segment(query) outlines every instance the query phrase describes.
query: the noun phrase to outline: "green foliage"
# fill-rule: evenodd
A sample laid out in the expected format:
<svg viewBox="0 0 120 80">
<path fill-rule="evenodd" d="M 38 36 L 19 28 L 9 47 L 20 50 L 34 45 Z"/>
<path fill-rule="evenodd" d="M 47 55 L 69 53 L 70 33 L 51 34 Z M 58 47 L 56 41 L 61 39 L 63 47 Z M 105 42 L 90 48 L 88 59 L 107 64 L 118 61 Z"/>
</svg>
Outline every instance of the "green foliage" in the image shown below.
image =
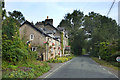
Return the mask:
<svg viewBox="0 0 120 80">
<path fill-rule="evenodd" d="M 49 70 L 50 68 L 46 62 L 42 62 L 34 60 L 35 61 L 28 62 L 27 65 L 22 63 L 20 64 L 15 65 L 11 65 L 4 61 L 3 63 L 4 65 L 3 70 L 3 74 L 2 78 L 34 78 L 38 77 Z M 5 65 L 6 64 L 8 65 Z"/>
<path fill-rule="evenodd" d="M 92 55 L 97 56 L 99 51 L 101 54 L 101 52 L 105 51 L 104 54 L 108 55 L 106 54 L 108 53 L 103 49 L 98 50 L 98 49 L 95 44 L 98 43 L 102 42 L 106 42 L 106 41 L 110 43 L 114 41 L 118 40 L 119 36 L 118 35 L 119 29 L 120 29 L 115 20 L 112 19 L 105 16 L 103 16 L 98 13 L 91 12 L 87 15 L 83 16 L 85 15 L 79 10 L 74 10 L 73 13 L 69 14 L 71 13 L 66 14 L 65 17 L 60 23 L 58 27 L 63 27 L 64 25 L 64 27 L 69 33 L 69 40 L 71 47 L 72 52 L 76 54 L 81 54 L 82 50 L 82 48 L 86 49 L 87 53 L 88 52 L 92 51 L 91 52 Z M 82 28 L 80 27 L 83 26 Z M 90 49 L 91 48 L 93 49 Z"/>
<path fill-rule="evenodd" d="M 87 50 L 88 52 L 91 51 L 91 55 L 96 56 L 98 56 L 99 53 L 103 58 L 104 59 L 106 59 L 109 55 L 114 54 L 115 50 L 116 52 L 117 50 L 116 46 L 112 44 L 112 42 L 116 42 L 118 39 L 119 38 L 118 33 L 118 28 L 119 28 L 115 20 L 112 19 L 105 16 L 103 16 L 97 13 L 91 12 L 91 14 L 90 12 L 88 16 L 87 14 L 84 18 L 84 24 L 83 22 L 84 28 L 86 31 L 87 32 L 91 35 L 88 37 L 92 39 L 88 41 L 89 44 Z M 105 46 L 104 43 L 104 41 L 106 45 L 106 41 L 107 42 L 111 44 L 109 46 Z M 95 44 L 99 44 L 99 46 L 97 45 Z M 93 49 L 90 49 L 91 48 Z"/>
<path fill-rule="evenodd" d="M 22 13 L 19 11 L 14 10 L 13 12 L 8 12 L 8 13 L 10 16 L 11 17 L 18 21 L 20 24 L 24 22 L 25 20 L 25 19 Z"/>
<path fill-rule="evenodd" d="M 82 55 L 85 55 L 86 53 L 86 51 L 83 47 L 82 51 Z"/>
<path fill-rule="evenodd" d="M 67 30 L 68 31 L 69 39 L 69 43 L 71 46 L 71 51 L 76 54 L 79 54 L 80 55 L 82 51 L 82 48 L 85 43 L 85 41 L 84 41 L 86 37 L 85 34 L 84 30 L 81 28 L 82 24 L 84 19 L 83 20 L 84 16 L 83 12 L 82 12 L 79 10 L 75 10 L 71 13 L 67 13 L 64 18 L 60 23 L 58 26 L 59 27 L 64 27 L 66 31 Z"/>
<path fill-rule="evenodd" d="M 101 65 L 112 68 L 116 70 L 120 69 L 120 63 L 116 62 L 108 62 L 104 60 L 99 60 L 99 59 L 95 57 L 91 57 L 91 58 Z"/>
<path fill-rule="evenodd" d="M 6 18 L 7 19 L 3 20 L 2 27 L 2 34 L 6 34 L 9 40 L 12 40 L 14 36 L 19 35 L 18 30 L 18 26 L 19 28 L 20 24 L 18 25 L 15 23 L 19 22 L 14 19 L 10 17 L 6 17 Z"/>
<path fill-rule="evenodd" d="M 24 61 L 30 58 L 36 58 L 36 53 L 29 50 L 29 49 L 18 37 L 14 37 L 14 40 L 12 41 L 7 39 L 7 34 L 6 36 L 4 33 L 3 37 L 2 41 L 3 39 L 2 43 L 3 47 L 2 45 L 3 49 L 3 60 L 6 60 L 12 62 L 20 61 Z"/>
<path fill-rule="evenodd" d="M 118 43 L 117 43 L 113 41 L 114 42 L 109 43 L 111 42 L 102 42 L 94 44 L 97 45 L 93 48 L 96 49 L 94 51 L 99 54 L 96 55 L 95 53 L 96 57 L 101 56 L 101 59 L 108 61 L 112 61 L 110 62 L 114 61 L 113 62 L 115 61 L 115 56 L 116 52 L 118 49 L 117 50 L 118 46 L 117 47 Z M 111 58 L 112 58 L 112 59 L 111 60 Z"/>
<path fill-rule="evenodd" d="M 2 59 L 6 61 L 8 61 L 14 63 L 21 61 L 26 61 L 30 58 L 31 59 L 35 59 L 37 55 L 37 54 L 36 52 L 32 52 L 25 43 L 23 43 L 19 36 L 19 29 L 20 23 L 18 22 L 19 21 L 11 17 L 5 17 L 7 18 L 3 20 L 2 33 L 3 34 L 2 37 L 2 46 L 3 50 L 2 48 L 3 53 L 3 57 Z"/>
<path fill-rule="evenodd" d="M 118 51 L 120 51 L 120 39 L 118 39 L 118 40 L 117 43 L 118 41 L 117 47 L 118 45 Z"/>
<path fill-rule="evenodd" d="M 108 61 L 111 62 L 117 62 L 116 59 L 119 55 L 120 57 L 120 51 L 119 51 L 117 52 L 116 52 L 113 54 L 109 56 Z"/>
<path fill-rule="evenodd" d="M 107 59 L 107 58 L 110 54 L 108 51 L 108 44 L 110 43 L 105 42 L 101 42 L 99 48 L 99 53 L 102 59 L 105 59 L 103 60 Z"/>
</svg>

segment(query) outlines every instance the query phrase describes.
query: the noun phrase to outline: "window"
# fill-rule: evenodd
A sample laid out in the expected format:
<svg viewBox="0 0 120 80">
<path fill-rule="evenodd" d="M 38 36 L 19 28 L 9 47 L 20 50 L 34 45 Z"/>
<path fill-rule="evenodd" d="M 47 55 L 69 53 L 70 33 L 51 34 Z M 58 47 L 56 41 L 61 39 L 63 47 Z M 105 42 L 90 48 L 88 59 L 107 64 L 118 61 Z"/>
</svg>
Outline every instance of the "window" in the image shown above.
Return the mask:
<svg viewBox="0 0 120 80">
<path fill-rule="evenodd" d="M 56 30 L 53 30 L 54 34 L 56 33 Z"/>
<path fill-rule="evenodd" d="M 32 47 L 32 51 L 36 51 L 37 48 L 36 47 Z"/>
<path fill-rule="evenodd" d="M 30 34 L 30 40 L 33 40 L 34 39 L 34 35 L 32 34 Z"/>
</svg>

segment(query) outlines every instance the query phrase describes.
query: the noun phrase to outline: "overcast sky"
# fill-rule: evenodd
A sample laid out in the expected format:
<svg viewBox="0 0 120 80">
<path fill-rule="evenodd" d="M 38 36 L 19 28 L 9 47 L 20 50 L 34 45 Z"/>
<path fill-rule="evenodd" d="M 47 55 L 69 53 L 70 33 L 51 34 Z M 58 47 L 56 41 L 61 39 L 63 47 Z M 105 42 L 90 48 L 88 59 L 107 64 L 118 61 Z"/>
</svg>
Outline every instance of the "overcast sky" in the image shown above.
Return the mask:
<svg viewBox="0 0 120 80">
<path fill-rule="evenodd" d="M 100 13 L 102 15 L 107 15 L 108 12 L 110 7 L 111 7 L 112 3 L 113 0 L 104 1 L 100 0 L 95 1 L 93 0 L 86 1 L 84 0 L 85 1 L 81 0 L 83 1 L 77 0 L 78 1 L 74 0 L 69 0 L 69 3 L 68 0 L 61 0 L 63 1 L 55 0 L 51 0 L 51 2 L 47 0 L 46 1 L 41 0 L 37 1 L 39 0 L 31 0 L 33 1 L 29 0 L 30 1 L 24 0 L 15 0 L 17 1 L 11 0 L 5 0 L 5 9 L 8 11 L 12 11 L 16 10 L 22 12 L 26 20 L 30 21 L 31 22 L 33 21 L 35 23 L 38 21 L 44 21 L 47 17 L 48 15 L 51 20 L 52 17 L 53 21 L 53 24 L 56 28 L 58 24 L 59 24 L 62 19 L 64 19 L 65 14 L 70 13 L 71 13 L 76 9 L 81 11 L 85 14 L 87 14 L 92 11 L 94 11 L 96 13 Z M 111 18 L 116 20 L 118 23 L 118 1 L 116 0 L 116 1 L 108 17 L 112 17 Z"/>
</svg>

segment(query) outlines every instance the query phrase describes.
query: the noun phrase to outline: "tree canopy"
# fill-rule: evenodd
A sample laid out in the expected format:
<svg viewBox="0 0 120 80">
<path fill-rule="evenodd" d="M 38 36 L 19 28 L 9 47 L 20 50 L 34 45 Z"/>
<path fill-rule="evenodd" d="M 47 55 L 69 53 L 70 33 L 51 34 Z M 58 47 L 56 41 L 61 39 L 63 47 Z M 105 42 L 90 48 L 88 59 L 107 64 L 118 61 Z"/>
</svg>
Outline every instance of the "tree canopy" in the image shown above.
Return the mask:
<svg viewBox="0 0 120 80">
<path fill-rule="evenodd" d="M 21 12 L 19 11 L 14 10 L 13 12 L 8 12 L 9 16 L 17 20 L 20 24 L 24 23 L 25 19 L 25 18 Z"/>
<path fill-rule="evenodd" d="M 84 15 L 84 13 L 79 10 L 75 10 L 71 13 L 67 13 L 58 26 L 59 27 L 63 27 L 68 31 L 69 35 L 69 40 L 72 50 L 73 53 L 76 54 L 81 54 L 82 52 L 82 48 L 85 48 L 87 51 L 88 52 L 92 51 L 91 54 L 96 54 L 94 55 L 98 56 L 98 46 L 97 48 L 96 45 L 97 43 L 97 47 L 99 44 L 99 48 L 102 42 L 107 42 L 111 44 L 114 42 L 118 41 L 120 38 L 118 35 L 119 30 L 120 28 L 117 24 L 116 21 L 111 18 L 104 16 L 98 13 L 93 12 L 89 12 L 89 14 L 88 15 Z"/>
</svg>

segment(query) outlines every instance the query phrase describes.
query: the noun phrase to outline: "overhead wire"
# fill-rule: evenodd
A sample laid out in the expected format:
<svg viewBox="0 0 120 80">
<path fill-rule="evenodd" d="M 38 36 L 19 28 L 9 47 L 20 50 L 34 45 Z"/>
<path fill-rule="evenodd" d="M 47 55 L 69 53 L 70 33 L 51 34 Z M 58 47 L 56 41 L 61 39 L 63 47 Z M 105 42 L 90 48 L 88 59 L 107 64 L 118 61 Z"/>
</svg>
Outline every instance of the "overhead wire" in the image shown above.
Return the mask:
<svg viewBox="0 0 120 80">
<path fill-rule="evenodd" d="M 115 0 L 114 0 L 107 14 L 107 18 L 115 2 Z"/>
</svg>

